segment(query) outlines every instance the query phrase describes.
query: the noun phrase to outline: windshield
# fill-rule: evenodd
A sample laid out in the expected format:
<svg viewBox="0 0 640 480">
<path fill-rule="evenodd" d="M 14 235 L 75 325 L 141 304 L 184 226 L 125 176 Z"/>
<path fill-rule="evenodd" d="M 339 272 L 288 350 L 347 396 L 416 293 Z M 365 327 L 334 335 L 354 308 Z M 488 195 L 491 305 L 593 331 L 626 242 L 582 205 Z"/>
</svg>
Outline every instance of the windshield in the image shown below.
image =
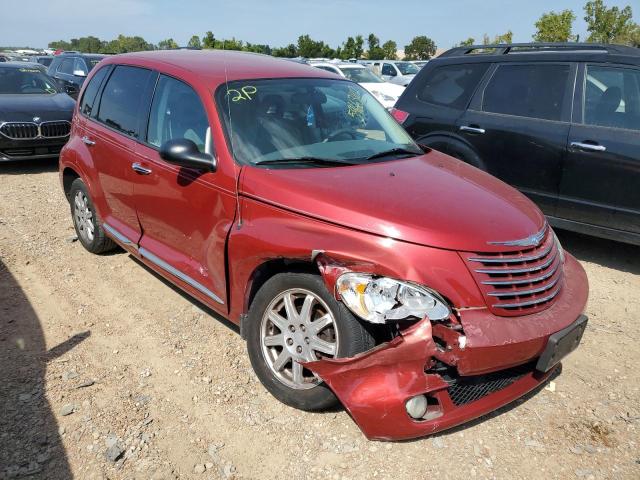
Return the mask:
<svg viewBox="0 0 640 480">
<path fill-rule="evenodd" d="M 357 83 L 384 83 L 384 81 L 367 68 L 349 67 L 339 67 L 345 76 L 347 78 Z"/>
<path fill-rule="evenodd" d="M 400 71 L 402 75 L 411 75 L 416 74 L 419 72 L 419 68 L 415 65 L 413 63 L 405 62 L 396 62 L 395 64 L 396 66 Z"/>
<path fill-rule="evenodd" d="M 380 103 L 361 86 L 345 80 L 312 78 L 308 79 L 279 79 L 234 81 L 222 86 L 217 90 L 216 97 L 235 159 L 241 164 L 255 165 L 259 163 L 274 166 L 279 160 L 292 169 L 292 159 L 318 159 L 349 164 L 375 161 L 368 157 L 377 156 L 377 162 L 384 158 L 383 152 L 400 149 L 409 150 L 394 156 L 419 155 L 422 151 Z"/>
<path fill-rule="evenodd" d="M 0 68 L 0 94 L 55 94 L 59 92 L 54 80 L 37 68 L 28 67 L 26 68 Z"/>
</svg>

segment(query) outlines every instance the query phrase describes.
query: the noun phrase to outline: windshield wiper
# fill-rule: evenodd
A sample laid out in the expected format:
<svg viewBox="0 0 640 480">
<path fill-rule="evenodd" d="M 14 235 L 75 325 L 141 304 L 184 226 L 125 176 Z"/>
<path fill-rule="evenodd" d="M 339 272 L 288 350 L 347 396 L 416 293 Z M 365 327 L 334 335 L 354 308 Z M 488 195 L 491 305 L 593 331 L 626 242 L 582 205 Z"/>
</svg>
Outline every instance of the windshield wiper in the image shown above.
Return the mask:
<svg viewBox="0 0 640 480">
<path fill-rule="evenodd" d="M 404 154 L 416 156 L 423 154 L 407 148 L 398 147 L 392 149 L 380 152 L 377 153 L 365 158 L 365 161 L 367 161 L 392 155 L 397 154 Z"/>
<path fill-rule="evenodd" d="M 265 159 L 254 163 L 254 165 L 268 165 L 291 164 L 309 164 L 329 166 L 344 165 L 354 165 L 356 163 L 337 159 L 333 159 L 305 156 L 307 157 L 301 157 L 277 159 Z"/>
</svg>

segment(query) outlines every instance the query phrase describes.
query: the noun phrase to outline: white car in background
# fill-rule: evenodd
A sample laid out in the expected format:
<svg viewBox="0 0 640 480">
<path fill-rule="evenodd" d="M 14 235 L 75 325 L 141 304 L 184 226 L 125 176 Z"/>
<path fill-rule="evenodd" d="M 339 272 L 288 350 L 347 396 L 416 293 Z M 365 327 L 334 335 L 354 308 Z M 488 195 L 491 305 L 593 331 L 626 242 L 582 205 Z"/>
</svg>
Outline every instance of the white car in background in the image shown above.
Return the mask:
<svg viewBox="0 0 640 480">
<path fill-rule="evenodd" d="M 370 92 L 385 108 L 389 109 L 393 107 L 400 96 L 403 92 L 404 88 L 398 85 L 386 82 L 366 67 L 360 64 L 348 63 L 314 62 L 311 60 L 310 65 L 339 75 L 357 83 Z"/>
<path fill-rule="evenodd" d="M 385 80 L 391 83 L 406 87 L 420 70 L 413 62 L 407 61 L 383 60 L 370 60 L 361 62 L 376 73 L 377 73 Z"/>
</svg>

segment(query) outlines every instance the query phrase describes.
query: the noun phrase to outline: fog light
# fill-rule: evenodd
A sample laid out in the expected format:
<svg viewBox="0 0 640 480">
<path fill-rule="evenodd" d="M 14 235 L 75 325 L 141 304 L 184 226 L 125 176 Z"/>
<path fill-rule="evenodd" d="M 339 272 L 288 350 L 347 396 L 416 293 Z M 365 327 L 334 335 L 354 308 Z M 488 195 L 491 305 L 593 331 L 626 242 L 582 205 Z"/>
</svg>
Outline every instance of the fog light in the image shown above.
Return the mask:
<svg viewBox="0 0 640 480">
<path fill-rule="evenodd" d="M 422 419 L 425 415 L 427 411 L 428 405 L 427 398 L 423 395 L 418 395 L 408 400 L 405 405 L 407 413 L 414 419 Z"/>
</svg>

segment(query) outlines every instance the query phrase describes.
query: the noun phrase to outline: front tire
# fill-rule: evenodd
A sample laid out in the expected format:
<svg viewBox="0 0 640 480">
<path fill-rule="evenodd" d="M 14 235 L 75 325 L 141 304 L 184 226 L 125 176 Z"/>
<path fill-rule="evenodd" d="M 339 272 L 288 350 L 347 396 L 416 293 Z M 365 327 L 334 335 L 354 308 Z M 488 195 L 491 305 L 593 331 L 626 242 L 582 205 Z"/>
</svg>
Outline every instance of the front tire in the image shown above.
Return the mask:
<svg viewBox="0 0 640 480">
<path fill-rule="evenodd" d="M 70 190 L 70 207 L 75 230 L 78 238 L 83 247 L 91 253 L 98 254 L 112 250 L 116 248 L 116 244 L 111 239 L 107 237 L 102 226 L 86 186 L 82 179 L 78 178 L 73 181 Z"/>
<path fill-rule="evenodd" d="M 321 278 L 313 274 L 284 273 L 275 275 L 262 286 L 256 295 L 249 310 L 247 334 L 247 347 L 250 360 L 256 374 L 264 386 L 280 401 L 295 408 L 310 411 L 322 410 L 335 406 L 339 401 L 325 383 L 309 370 L 302 367 L 300 363 L 328 358 L 350 357 L 372 348 L 375 344 L 373 337 L 345 306 L 334 298 L 327 290 Z"/>
</svg>

